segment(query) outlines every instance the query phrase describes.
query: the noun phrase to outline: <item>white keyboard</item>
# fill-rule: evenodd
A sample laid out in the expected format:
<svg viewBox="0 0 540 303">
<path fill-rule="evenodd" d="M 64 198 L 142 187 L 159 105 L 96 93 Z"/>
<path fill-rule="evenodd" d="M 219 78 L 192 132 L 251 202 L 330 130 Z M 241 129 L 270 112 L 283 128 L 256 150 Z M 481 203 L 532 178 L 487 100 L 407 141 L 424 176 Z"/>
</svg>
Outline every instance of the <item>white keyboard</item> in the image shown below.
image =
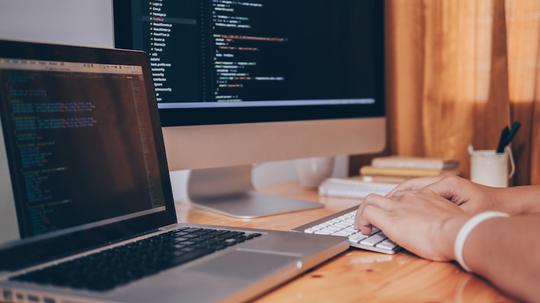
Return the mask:
<svg viewBox="0 0 540 303">
<path fill-rule="evenodd" d="M 354 228 L 354 224 L 356 211 L 356 207 L 328 218 L 314 222 L 312 225 L 306 225 L 296 229 L 310 234 L 333 235 L 335 236 L 348 237 L 351 246 L 387 254 L 394 254 L 401 248 L 395 243 L 389 239 L 378 229 L 374 227 L 370 235 L 365 235 Z"/>
</svg>

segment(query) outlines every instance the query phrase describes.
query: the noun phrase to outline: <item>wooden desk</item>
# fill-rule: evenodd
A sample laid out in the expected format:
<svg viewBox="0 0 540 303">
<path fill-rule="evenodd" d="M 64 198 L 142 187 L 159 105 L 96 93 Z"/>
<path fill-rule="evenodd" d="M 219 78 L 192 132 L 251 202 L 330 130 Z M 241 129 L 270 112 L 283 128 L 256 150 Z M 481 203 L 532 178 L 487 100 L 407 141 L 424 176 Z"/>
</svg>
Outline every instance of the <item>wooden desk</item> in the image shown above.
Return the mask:
<svg viewBox="0 0 540 303">
<path fill-rule="evenodd" d="M 482 279 L 464 272 L 455 264 L 426 261 L 406 252 L 401 252 L 393 256 L 353 249 L 344 253 L 282 286 L 259 298 L 257 302 L 357 302 L 361 301 L 438 302 L 507 302 L 511 300 Z M 305 190 L 295 183 L 291 182 L 273 186 L 262 191 L 267 193 L 286 197 L 323 202 L 326 208 L 251 220 L 234 219 L 191 208 L 185 205 L 177 205 L 178 218 L 182 222 L 280 230 L 288 230 L 358 204 L 358 199 L 320 198 L 316 192 Z"/>
</svg>

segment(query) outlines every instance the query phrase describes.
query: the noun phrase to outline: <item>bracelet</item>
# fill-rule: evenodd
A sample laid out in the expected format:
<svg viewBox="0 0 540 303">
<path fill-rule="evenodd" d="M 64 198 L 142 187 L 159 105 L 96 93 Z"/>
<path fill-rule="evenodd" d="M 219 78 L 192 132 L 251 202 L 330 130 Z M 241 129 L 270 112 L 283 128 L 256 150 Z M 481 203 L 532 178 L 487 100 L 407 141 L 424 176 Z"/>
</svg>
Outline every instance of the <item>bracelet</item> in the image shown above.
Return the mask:
<svg viewBox="0 0 540 303">
<path fill-rule="evenodd" d="M 471 270 L 465 263 L 463 256 L 463 251 L 465 242 L 467 238 L 474 228 L 482 222 L 492 218 L 499 217 L 509 217 L 509 214 L 503 212 L 493 211 L 488 211 L 476 215 L 471 218 L 463 225 L 459 231 L 454 244 L 454 251 L 456 260 L 461 266 L 464 269 L 468 272 L 471 272 Z"/>
</svg>

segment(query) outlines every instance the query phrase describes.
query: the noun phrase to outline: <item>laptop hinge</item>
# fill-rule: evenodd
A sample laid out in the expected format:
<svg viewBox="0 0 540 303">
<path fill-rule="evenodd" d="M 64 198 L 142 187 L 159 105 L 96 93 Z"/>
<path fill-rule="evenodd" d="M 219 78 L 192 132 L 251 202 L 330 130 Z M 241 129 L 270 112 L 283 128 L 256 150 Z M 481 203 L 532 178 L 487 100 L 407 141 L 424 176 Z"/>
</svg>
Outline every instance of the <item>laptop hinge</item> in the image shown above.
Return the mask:
<svg viewBox="0 0 540 303">
<path fill-rule="evenodd" d="M 160 231 L 166 231 L 174 229 L 178 227 L 178 224 L 176 223 L 169 225 L 159 228 Z"/>
</svg>

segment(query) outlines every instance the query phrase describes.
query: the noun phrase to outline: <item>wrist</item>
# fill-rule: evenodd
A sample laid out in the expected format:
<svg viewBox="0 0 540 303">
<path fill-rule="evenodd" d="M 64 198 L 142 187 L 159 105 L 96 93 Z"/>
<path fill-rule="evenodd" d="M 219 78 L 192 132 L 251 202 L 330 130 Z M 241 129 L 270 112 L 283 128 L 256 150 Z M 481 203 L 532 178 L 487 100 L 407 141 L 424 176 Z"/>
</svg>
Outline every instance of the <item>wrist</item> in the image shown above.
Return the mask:
<svg viewBox="0 0 540 303">
<path fill-rule="evenodd" d="M 454 245 L 458 234 L 463 225 L 473 216 L 466 214 L 458 216 L 452 217 L 446 220 L 442 225 L 441 239 L 440 252 L 443 257 L 448 260 L 455 260 L 456 258 L 454 251 Z"/>
<path fill-rule="evenodd" d="M 515 192 L 515 188 L 491 188 L 491 196 L 493 201 L 491 209 L 485 210 L 492 210 L 501 211 L 513 215 L 515 215 L 523 212 L 523 203 L 514 198 L 516 197 Z"/>
<path fill-rule="evenodd" d="M 513 215 L 518 215 L 530 213 L 536 213 L 540 212 L 540 202 L 538 198 L 540 194 L 540 186 L 520 186 L 522 187 L 501 188 L 493 189 L 493 196 L 495 200 L 495 205 L 494 209 Z M 520 199 L 516 199 L 515 197 L 520 197 Z"/>
<path fill-rule="evenodd" d="M 501 217 L 505 218 L 511 216 L 508 214 L 503 212 L 495 211 L 485 211 L 487 212 L 480 213 L 472 217 L 465 222 L 459 230 L 456 237 L 454 245 L 454 258 L 464 270 L 470 272 L 473 270 L 469 267 L 468 267 L 464 259 L 465 244 L 469 236 L 479 224 L 491 219 Z"/>
</svg>

